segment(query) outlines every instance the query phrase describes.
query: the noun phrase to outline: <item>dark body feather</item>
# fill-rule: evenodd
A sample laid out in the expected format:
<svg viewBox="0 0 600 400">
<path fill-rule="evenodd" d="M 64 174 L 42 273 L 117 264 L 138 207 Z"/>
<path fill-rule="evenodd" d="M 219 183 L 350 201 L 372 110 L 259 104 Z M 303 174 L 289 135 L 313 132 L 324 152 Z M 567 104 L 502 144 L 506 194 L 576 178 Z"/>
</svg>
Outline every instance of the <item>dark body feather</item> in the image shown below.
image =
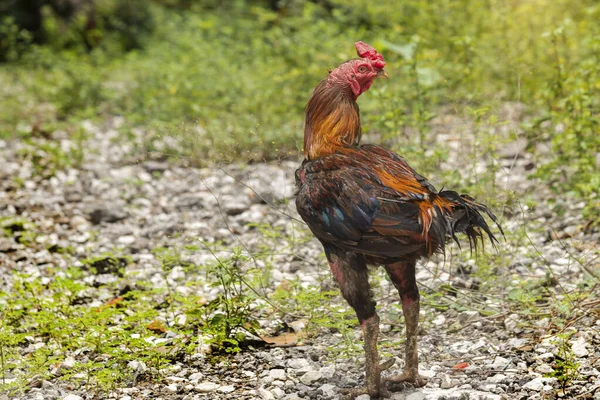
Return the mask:
<svg viewBox="0 0 600 400">
<path fill-rule="evenodd" d="M 481 230 L 485 231 L 492 242 L 496 240 L 481 213 L 487 214 L 496 222 L 496 218 L 485 205 L 473 201 L 470 197 L 451 191 L 438 192 L 425 178 L 418 174 L 398 155 L 379 146 L 365 145 L 344 147 L 333 153 L 314 160 L 305 160 L 296 173 L 296 181 L 298 188 L 296 203 L 298 212 L 318 239 L 325 244 L 364 254 L 370 264 L 382 264 L 427 256 L 436 251 L 443 251 L 447 237 L 456 238 L 455 233 L 465 231 L 473 244 L 481 235 Z"/>
</svg>

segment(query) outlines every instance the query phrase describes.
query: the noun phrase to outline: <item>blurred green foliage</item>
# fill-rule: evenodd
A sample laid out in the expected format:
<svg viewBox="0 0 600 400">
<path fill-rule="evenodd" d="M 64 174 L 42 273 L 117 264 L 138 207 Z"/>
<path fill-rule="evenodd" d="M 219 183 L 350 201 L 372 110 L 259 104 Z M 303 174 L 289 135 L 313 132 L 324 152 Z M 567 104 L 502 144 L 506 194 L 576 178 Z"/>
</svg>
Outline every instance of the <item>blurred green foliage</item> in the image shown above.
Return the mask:
<svg viewBox="0 0 600 400">
<path fill-rule="evenodd" d="M 372 44 L 385 55 L 392 80 L 379 83 L 360 100 L 365 131 L 377 133 L 391 143 L 404 136 L 401 151 L 425 154 L 428 123 L 441 106 L 463 116 L 488 108 L 493 115 L 499 104 L 517 101 L 527 105 L 530 122 L 524 125 L 532 149 L 540 143 L 552 143 L 551 159 L 535 176 L 550 182 L 557 191 L 578 193 L 589 201 L 588 213 L 598 215 L 600 184 L 598 176 L 598 120 L 600 101 L 600 5 L 596 1 L 544 0 L 415 0 L 395 1 L 343 0 L 241 0 L 229 1 L 155 0 L 151 2 L 115 0 L 77 1 L 41 0 L 41 31 L 29 31 L 18 24 L 18 19 L 6 0 L 0 6 L 6 16 L 0 25 L 0 46 L 6 63 L 0 67 L 0 138 L 30 135 L 35 127 L 117 115 L 125 116 L 124 133 L 136 126 L 146 127 L 146 148 L 166 153 L 164 137 L 174 137 L 176 145 L 169 144 L 168 153 L 189 157 L 193 163 L 260 160 L 296 156 L 302 137 L 303 107 L 314 85 L 326 75 L 327 70 L 354 56 L 353 42 L 360 39 Z M 65 14 L 56 4 L 73 4 L 74 9 Z M 435 148 L 435 157 L 444 157 L 444 149 Z"/>
</svg>

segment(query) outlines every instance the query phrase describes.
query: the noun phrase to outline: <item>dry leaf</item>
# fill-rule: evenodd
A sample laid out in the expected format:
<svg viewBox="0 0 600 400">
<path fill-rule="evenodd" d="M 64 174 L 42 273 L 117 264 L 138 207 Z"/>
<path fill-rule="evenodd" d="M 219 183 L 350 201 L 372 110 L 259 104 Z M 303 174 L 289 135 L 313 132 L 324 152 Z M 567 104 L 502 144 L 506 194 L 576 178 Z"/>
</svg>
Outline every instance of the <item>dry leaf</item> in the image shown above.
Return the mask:
<svg viewBox="0 0 600 400">
<path fill-rule="evenodd" d="M 121 306 L 124 300 L 125 299 L 121 296 L 119 296 L 105 303 L 104 305 L 108 307 L 113 307 L 117 308 Z"/>
<path fill-rule="evenodd" d="M 281 291 L 291 292 L 293 288 L 292 284 L 291 282 L 286 280 L 282 280 L 280 284 L 276 287 L 276 290 L 283 290 Z"/>
<path fill-rule="evenodd" d="M 274 336 L 260 336 L 262 340 L 263 340 L 267 343 L 280 347 L 294 346 L 298 345 L 299 339 L 299 335 L 294 332 L 287 332 L 289 333 L 284 333 L 280 335 Z"/>
<path fill-rule="evenodd" d="M 151 322 L 147 327 L 147 329 L 153 332 L 158 334 L 166 332 L 166 328 L 163 322 L 155 320 L 156 321 Z"/>
<path fill-rule="evenodd" d="M 525 345 L 520 347 L 516 350 L 523 352 L 528 352 L 532 351 L 534 347 L 531 345 Z"/>
</svg>

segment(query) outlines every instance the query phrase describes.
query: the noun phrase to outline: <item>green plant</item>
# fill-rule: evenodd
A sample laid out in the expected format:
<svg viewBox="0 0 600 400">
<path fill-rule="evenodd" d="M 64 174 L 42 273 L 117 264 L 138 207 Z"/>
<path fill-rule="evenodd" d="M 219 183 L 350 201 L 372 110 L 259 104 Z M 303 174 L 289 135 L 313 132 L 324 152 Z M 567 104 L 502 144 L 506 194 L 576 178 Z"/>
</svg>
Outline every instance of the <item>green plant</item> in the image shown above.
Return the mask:
<svg viewBox="0 0 600 400">
<path fill-rule="evenodd" d="M 572 382 L 572 381 L 578 379 L 579 373 L 579 365 L 572 351 L 569 341 L 574 332 L 570 331 L 556 335 L 553 343 L 558 347 L 558 352 L 552 366 L 553 367 L 553 371 L 545 375 L 548 377 L 555 377 L 564 391 Z"/>
<path fill-rule="evenodd" d="M 59 143 L 53 141 L 28 139 L 24 141 L 28 146 L 23 148 L 20 152 L 22 158 L 30 161 L 33 167 L 34 173 L 46 179 L 55 175 L 60 170 L 72 165 L 74 160 L 70 158 L 69 154 L 62 149 Z"/>
<path fill-rule="evenodd" d="M 249 261 L 249 257 L 242 254 L 242 249 L 238 247 L 233 249 L 232 255 L 227 258 L 215 257 L 215 263 L 205 266 L 207 273 L 217 279 L 211 285 L 219 287 L 220 291 L 216 298 L 206 304 L 203 310 L 203 326 L 202 330 L 210 336 L 210 344 L 221 350 L 228 352 L 240 352 L 240 346 L 246 337 L 245 332 L 256 334 L 256 330 L 259 326 L 251 311 L 252 299 L 249 294 L 248 284 L 244 278 L 243 265 Z"/>
<path fill-rule="evenodd" d="M 149 378 L 160 378 L 159 372 L 171 363 L 172 359 L 180 352 L 186 354 L 194 351 L 194 346 L 189 343 L 189 330 L 183 326 L 177 339 L 159 346 L 152 341 L 156 334 L 152 324 L 159 314 L 155 307 L 154 290 L 132 290 L 99 306 L 90 307 L 86 292 L 92 288 L 84 281 L 89 272 L 80 268 L 71 268 L 59 276 L 55 276 L 48 283 L 27 275 L 15 274 L 11 277 L 13 283 L 9 291 L 0 291 L 0 358 L 4 380 L 0 387 L 17 393 L 25 388 L 25 384 L 34 376 L 49 378 L 64 363 L 67 356 L 78 350 L 78 354 L 69 367 L 61 367 L 57 376 L 78 386 L 82 385 L 97 392 L 106 392 L 124 380 L 129 379 L 136 373 L 128 365 L 133 360 L 145 363 L 149 369 Z M 108 285 L 93 289 L 111 293 L 115 288 Z M 26 357 L 22 357 L 24 343 L 37 346 L 30 346 Z M 6 379 L 7 375 L 11 377 L 11 383 Z M 94 259 L 106 260 L 105 256 Z"/>
<path fill-rule="evenodd" d="M 3 15 L 0 19 L 0 62 L 5 61 L 13 61 L 17 60 L 20 54 L 25 51 L 32 41 L 33 38 L 31 33 L 20 28 L 15 21 L 14 17 Z"/>
<path fill-rule="evenodd" d="M 1 236 L 10 237 L 14 238 L 15 242 L 27 245 L 34 241 L 36 236 L 37 236 L 35 224 L 23 218 L 15 217 L 0 217 L 0 232 Z"/>
</svg>

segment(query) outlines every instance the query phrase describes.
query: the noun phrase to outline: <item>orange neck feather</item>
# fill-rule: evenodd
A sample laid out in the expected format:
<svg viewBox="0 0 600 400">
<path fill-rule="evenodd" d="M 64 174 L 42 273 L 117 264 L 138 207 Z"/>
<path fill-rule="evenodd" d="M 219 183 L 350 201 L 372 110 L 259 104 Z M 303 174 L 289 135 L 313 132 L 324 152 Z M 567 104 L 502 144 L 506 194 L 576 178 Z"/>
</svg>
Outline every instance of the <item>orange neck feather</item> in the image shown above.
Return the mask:
<svg viewBox="0 0 600 400">
<path fill-rule="evenodd" d="M 338 84 L 330 85 L 325 78 L 315 88 L 305 110 L 304 145 L 305 159 L 315 159 L 335 152 L 347 147 L 358 145 L 361 137 L 361 130 L 358 106 L 354 98 L 350 87 Z"/>
</svg>

